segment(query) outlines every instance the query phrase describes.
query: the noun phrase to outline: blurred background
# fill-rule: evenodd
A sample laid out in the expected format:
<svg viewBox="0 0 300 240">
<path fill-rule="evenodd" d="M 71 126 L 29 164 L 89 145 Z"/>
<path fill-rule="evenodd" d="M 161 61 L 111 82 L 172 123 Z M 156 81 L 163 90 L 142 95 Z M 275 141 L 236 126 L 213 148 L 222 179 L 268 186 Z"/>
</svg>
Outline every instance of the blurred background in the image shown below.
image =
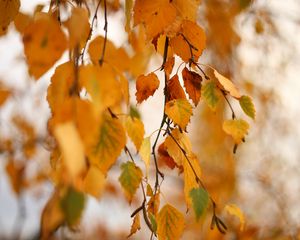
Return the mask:
<svg viewBox="0 0 300 240">
<path fill-rule="evenodd" d="M 202 0 L 198 13 L 198 22 L 205 30 L 207 37 L 207 47 L 200 59 L 201 63 L 209 64 L 231 79 L 243 94 L 251 96 L 256 108 L 256 120 L 247 119 L 251 126 L 246 142 L 238 147 L 236 154 L 232 152 L 233 141 L 222 131 L 222 122 L 232 114 L 224 102 L 214 114 L 200 101 L 188 130 L 195 151 L 198 155 L 203 174 L 203 180 L 209 191 L 220 206 L 230 203 L 237 204 L 245 214 L 246 226 L 243 232 L 239 231 L 239 222 L 233 217 L 221 211 L 222 218 L 229 223 L 229 231 L 225 236 L 209 228 L 211 217 L 204 218 L 198 223 L 194 222 L 192 213 L 186 214 L 189 224 L 182 239 L 300 239 L 300 110 L 299 102 L 300 84 L 300 0 Z M 41 212 L 53 189 L 48 177 L 49 155 L 47 148 L 47 122 L 50 112 L 46 99 L 46 94 L 53 69 L 48 72 L 38 81 L 30 79 L 23 51 L 22 38 L 12 22 L 6 35 L 0 37 L 0 211 L 0 239 L 33 239 L 39 232 Z M 140 199 L 135 199 L 130 206 L 124 197 L 118 182 L 119 170 L 116 166 L 109 175 L 105 194 L 99 199 L 89 198 L 80 227 L 72 231 L 62 227 L 57 234 L 57 239 L 125 239 L 129 233 L 131 224 L 130 215 L 140 203 Z M 124 28 L 124 1 L 112 0 L 110 5 L 108 37 L 117 46 L 126 46 L 128 40 Z M 157 94 L 138 107 L 146 128 L 146 137 L 160 127 L 164 89 L 160 88 Z M 184 197 L 181 192 L 182 180 L 176 171 L 172 171 L 162 165 L 161 167 L 166 176 L 163 186 L 164 193 L 172 204 L 185 211 Z M 49 1 L 21 0 L 21 12 L 32 15 L 39 3 L 39 10 L 48 11 Z M 160 66 L 162 58 L 153 51 L 146 72 L 152 71 Z M 132 239 L 148 239 L 150 234 L 145 225 Z M 95 34 L 103 34 L 103 21 L 99 17 Z M 131 104 L 136 105 L 134 95 L 135 91 L 134 80 L 131 84 Z M 238 116 L 244 116 L 236 102 L 231 102 Z M 57 64 L 64 62 L 68 58 L 67 53 Z M 95 4 L 91 3 L 91 10 L 95 10 Z M 119 161 L 126 156 L 121 154 Z M 177 66 L 181 63 L 177 58 Z"/>
</svg>

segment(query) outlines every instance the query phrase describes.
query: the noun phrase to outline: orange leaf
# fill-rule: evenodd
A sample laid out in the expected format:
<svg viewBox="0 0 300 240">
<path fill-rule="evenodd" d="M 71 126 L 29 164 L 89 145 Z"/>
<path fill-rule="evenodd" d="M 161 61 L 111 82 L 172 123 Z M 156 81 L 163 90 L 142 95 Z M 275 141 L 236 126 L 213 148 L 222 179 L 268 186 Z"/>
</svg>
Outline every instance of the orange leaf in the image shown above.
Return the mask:
<svg viewBox="0 0 300 240">
<path fill-rule="evenodd" d="M 84 87 L 90 95 L 92 99 L 92 102 L 94 107 L 95 113 L 100 113 L 108 107 L 111 107 L 120 102 L 122 98 L 122 94 L 120 84 L 116 79 L 112 68 L 106 65 L 101 66 L 97 65 L 98 66 L 92 65 L 87 65 L 85 66 L 80 66 L 79 73 L 79 80 L 81 87 Z"/>
<path fill-rule="evenodd" d="M 137 213 L 134 218 L 133 221 L 133 222 L 131 226 L 130 234 L 126 237 L 128 238 L 130 237 L 134 234 L 139 230 L 141 229 L 140 222 L 140 217 L 139 213 Z"/>
<path fill-rule="evenodd" d="M 108 39 L 107 38 L 104 57 L 104 62 L 105 62 L 121 71 L 125 71 L 129 69 L 130 64 L 130 60 L 127 53 L 124 48 L 120 47 L 121 48 L 116 48 L 114 44 Z M 102 56 L 102 53 L 104 45 L 104 37 L 100 36 L 99 36 L 94 39 L 91 42 L 89 46 L 88 52 L 91 58 L 92 62 L 96 65 L 98 65 L 99 61 Z"/>
<path fill-rule="evenodd" d="M 175 57 L 174 56 L 169 58 L 168 58 L 165 64 L 164 65 L 164 69 L 167 76 L 169 79 L 171 72 L 172 74 L 172 72 L 174 65 L 175 61 Z"/>
<path fill-rule="evenodd" d="M 23 36 L 24 50 L 27 59 L 29 70 L 30 75 L 32 75 L 37 79 L 41 77 L 44 73 L 48 71 L 61 56 L 66 48 L 67 45 L 66 38 L 57 21 L 47 14 L 43 14 L 36 20 L 29 25 L 26 29 Z"/>
<path fill-rule="evenodd" d="M 14 19 L 17 14 L 20 7 L 20 0 L 8 0 L 10 1 L 4 0 L 6 1 L 0 1 L 0 28 L 1 30 L 5 30 L 12 20 L 14 20 Z"/>
<path fill-rule="evenodd" d="M 169 0 L 136 0 L 134 7 L 134 25 L 142 23 L 145 25 L 147 35 L 150 40 L 157 35 L 164 32 L 164 29 L 170 25 L 174 21 L 176 17 L 176 11 L 175 7 L 171 4 Z"/>
<path fill-rule="evenodd" d="M 172 3 L 175 7 L 181 17 L 184 19 L 196 22 L 197 18 L 197 12 L 199 5 L 201 2 L 201 0 L 173 0 Z"/>
<path fill-rule="evenodd" d="M 23 34 L 28 25 L 32 22 L 32 17 L 26 14 L 19 12 L 15 18 L 14 20 L 14 24 L 16 28 L 19 33 Z"/>
<path fill-rule="evenodd" d="M 185 88 L 190 98 L 194 103 L 196 107 L 198 105 L 201 95 L 201 85 L 202 77 L 198 74 L 196 72 L 190 71 L 185 67 L 182 72 L 182 75 L 184 83 Z"/>
<path fill-rule="evenodd" d="M 169 100 L 178 99 L 186 99 L 186 96 L 184 91 L 179 81 L 178 76 L 177 74 L 172 77 L 172 78 L 168 80 L 167 85 L 168 92 L 169 96 Z"/>
<path fill-rule="evenodd" d="M 159 162 L 162 162 L 166 164 L 169 168 L 174 169 L 176 165 L 178 168 L 178 166 L 174 160 L 169 154 L 165 146 L 165 143 L 164 143 L 160 144 L 160 145 L 158 149 L 158 158 Z"/>
<path fill-rule="evenodd" d="M 193 22 L 192 21 L 184 20 L 181 25 L 181 29 L 180 33 L 181 34 L 174 37 L 170 40 L 170 45 L 172 46 L 173 50 L 177 55 L 181 57 L 183 61 L 188 62 L 192 57 L 194 61 L 197 61 L 200 56 L 205 48 L 206 44 L 206 36 L 204 31 L 200 26 Z"/>
<path fill-rule="evenodd" d="M 140 103 L 144 100 L 145 100 L 150 96 L 152 96 L 159 86 L 159 80 L 156 75 L 152 71 L 151 73 L 145 76 L 146 75 L 140 75 L 137 80 L 136 83 L 136 89 L 137 91 L 135 95 L 136 95 L 137 102 Z"/>
<path fill-rule="evenodd" d="M 2 88 L 0 84 L 0 106 L 4 104 L 11 94 L 12 93 L 8 90 Z"/>
<path fill-rule="evenodd" d="M 90 29 L 88 13 L 86 9 L 77 7 L 72 9 L 72 13 L 71 18 L 67 20 L 65 24 L 68 30 L 69 34 L 69 40 L 70 48 L 72 49 L 76 47 L 79 44 L 83 47 L 88 37 Z"/>
</svg>

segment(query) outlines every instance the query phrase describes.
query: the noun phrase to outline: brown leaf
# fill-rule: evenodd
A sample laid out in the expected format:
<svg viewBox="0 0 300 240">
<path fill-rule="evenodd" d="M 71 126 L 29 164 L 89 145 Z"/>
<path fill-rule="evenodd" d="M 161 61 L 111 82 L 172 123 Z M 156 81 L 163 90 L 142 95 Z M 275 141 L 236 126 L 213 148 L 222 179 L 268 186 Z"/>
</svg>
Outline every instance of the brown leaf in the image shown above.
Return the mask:
<svg viewBox="0 0 300 240">
<path fill-rule="evenodd" d="M 169 81 L 168 79 L 167 85 L 169 97 L 169 100 L 178 99 L 186 99 L 186 96 L 184 91 L 179 81 L 178 76 L 176 73 Z"/>
<path fill-rule="evenodd" d="M 190 71 L 185 67 L 182 72 L 182 75 L 184 83 L 185 88 L 190 98 L 196 106 L 199 102 L 201 95 L 201 87 L 202 77 L 198 74 L 196 72 Z"/>
</svg>

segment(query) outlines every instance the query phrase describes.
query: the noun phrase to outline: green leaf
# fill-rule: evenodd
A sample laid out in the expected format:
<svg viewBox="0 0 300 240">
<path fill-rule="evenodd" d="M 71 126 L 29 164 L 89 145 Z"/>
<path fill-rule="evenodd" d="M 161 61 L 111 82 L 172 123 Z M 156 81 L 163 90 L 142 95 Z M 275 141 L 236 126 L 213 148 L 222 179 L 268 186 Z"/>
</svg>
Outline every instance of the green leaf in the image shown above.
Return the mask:
<svg viewBox="0 0 300 240">
<path fill-rule="evenodd" d="M 121 170 L 122 170 L 121 174 L 119 178 L 119 181 L 122 186 L 126 196 L 131 203 L 131 201 L 136 191 L 137 190 L 142 179 L 142 174 L 143 176 L 141 169 L 138 167 L 132 162 L 126 162 L 121 165 Z"/>
<path fill-rule="evenodd" d="M 185 223 L 184 222 L 184 217 L 182 213 L 172 206 L 168 204 L 166 204 L 159 212 L 157 216 L 157 229 L 158 239 L 161 240 L 179 240 L 183 232 Z"/>
<path fill-rule="evenodd" d="M 256 111 L 253 103 L 251 98 L 249 96 L 243 95 L 239 100 L 240 105 L 245 114 L 252 118 L 253 119 L 255 119 Z"/>
<path fill-rule="evenodd" d="M 62 198 L 61 203 L 61 208 L 65 216 L 65 218 L 69 226 L 71 226 L 77 224 L 80 219 L 81 216 L 84 208 L 85 202 L 85 197 L 83 193 L 76 191 L 73 187 L 69 187 L 64 197 Z"/>
<path fill-rule="evenodd" d="M 204 99 L 208 106 L 214 111 L 216 110 L 217 105 L 219 101 L 219 96 L 218 98 L 216 84 L 214 81 L 210 80 L 208 81 L 206 81 L 202 86 L 201 91 L 201 95 Z"/>
<path fill-rule="evenodd" d="M 206 190 L 202 188 L 193 188 L 190 192 L 189 194 L 192 200 L 192 204 L 196 217 L 196 221 L 198 221 L 200 217 L 204 212 L 207 207 L 209 198 L 209 196 Z"/>
<path fill-rule="evenodd" d="M 148 216 L 150 220 L 152 228 L 152 229 L 154 232 L 155 234 L 157 230 L 157 224 L 155 216 L 151 213 L 149 213 Z"/>
</svg>

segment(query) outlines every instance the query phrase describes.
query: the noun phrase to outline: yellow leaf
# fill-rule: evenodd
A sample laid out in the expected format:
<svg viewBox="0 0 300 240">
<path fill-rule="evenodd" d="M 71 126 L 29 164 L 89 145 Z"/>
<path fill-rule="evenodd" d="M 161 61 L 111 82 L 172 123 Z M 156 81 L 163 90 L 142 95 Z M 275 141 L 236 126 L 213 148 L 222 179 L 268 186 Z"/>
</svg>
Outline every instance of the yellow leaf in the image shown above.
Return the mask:
<svg viewBox="0 0 300 240">
<path fill-rule="evenodd" d="M 157 216 L 157 229 L 158 239 L 161 240 L 179 240 L 183 232 L 185 224 L 183 214 L 177 210 L 177 209 L 172 206 L 168 204 L 166 204 L 159 212 Z"/>
<path fill-rule="evenodd" d="M 92 145 L 88 147 L 88 156 L 91 163 L 96 165 L 105 175 L 112 165 L 116 162 L 117 158 L 120 154 L 124 147 L 126 143 L 126 137 L 124 129 L 121 123 L 118 119 L 113 118 L 105 113 L 102 118 L 102 121 L 99 128 L 97 132 L 98 136 L 96 140 Z"/>
<path fill-rule="evenodd" d="M 94 166 L 90 166 L 88 171 L 84 179 L 84 191 L 90 194 L 96 198 L 99 198 L 101 195 L 104 189 L 105 183 L 105 177 L 103 173 L 96 167 Z"/>
<path fill-rule="evenodd" d="M 251 98 L 248 96 L 243 95 L 239 100 L 240 105 L 246 115 L 247 115 L 253 119 L 255 119 L 255 117 L 256 111 L 253 103 Z"/>
<path fill-rule="evenodd" d="M 180 128 L 185 130 L 187 125 L 189 122 L 192 115 L 192 107 L 190 103 L 185 99 L 175 99 L 166 103 L 165 110 L 165 112 L 172 121 L 180 127 Z"/>
<path fill-rule="evenodd" d="M 64 220 L 64 215 L 61 208 L 60 204 L 61 198 L 61 194 L 59 190 L 56 190 L 48 201 L 42 212 L 41 219 L 41 239 L 43 240 L 50 239 L 59 226 L 63 224 Z"/>
<path fill-rule="evenodd" d="M 10 23 L 10 22 L 14 20 L 14 19 L 17 14 L 20 7 L 20 0 L 4 0 L 0 1 L 0 31 L 3 30 L 5 30 Z"/>
<path fill-rule="evenodd" d="M 159 86 L 159 80 L 156 75 L 152 71 L 151 73 L 145 76 L 146 75 L 141 75 L 137 78 L 136 85 L 136 89 L 137 91 L 135 95 L 136 95 L 137 102 L 140 103 L 144 100 L 145 100 L 150 96 L 152 96 Z"/>
<path fill-rule="evenodd" d="M 85 168 L 85 162 L 84 147 L 78 132 L 73 122 L 69 122 L 63 124 L 57 125 L 54 130 L 54 134 L 62 152 L 63 156 L 63 160 L 66 168 L 72 179 L 76 178 Z"/>
<path fill-rule="evenodd" d="M 45 14 L 33 22 L 25 29 L 23 39 L 24 47 L 24 51 L 27 59 L 29 70 L 30 75 L 32 75 L 37 79 L 41 77 L 46 71 L 48 71 L 61 56 L 66 48 L 67 45 L 66 38 L 57 21 L 50 16 Z"/>
<path fill-rule="evenodd" d="M 223 129 L 225 132 L 233 137 L 235 143 L 238 144 L 242 141 L 247 133 L 248 133 L 249 125 L 247 122 L 241 119 L 235 119 L 233 120 L 228 120 L 224 121 L 223 125 Z"/>
<path fill-rule="evenodd" d="M 194 188 L 198 188 L 199 187 L 199 183 L 197 183 L 195 173 L 196 173 L 198 178 L 200 179 L 201 175 L 201 169 L 199 163 L 199 161 L 197 157 L 194 153 L 189 153 L 191 154 L 187 154 L 188 161 L 185 157 L 183 160 L 184 180 L 184 190 L 185 198 L 187 205 L 187 206 L 189 209 L 192 205 L 192 200 L 190 195 L 190 191 Z"/>
<path fill-rule="evenodd" d="M 215 76 L 218 80 L 221 85 L 224 89 L 225 91 L 229 92 L 230 95 L 235 98 L 239 99 L 241 96 L 238 90 L 235 86 L 230 80 L 219 73 L 218 74 L 217 70 L 214 70 L 214 74 Z"/>
<path fill-rule="evenodd" d="M 134 144 L 137 150 L 138 152 L 139 150 L 144 138 L 144 132 L 145 134 L 143 122 L 139 119 L 134 117 L 128 116 L 126 119 L 125 125 L 127 133 L 130 138 Z"/>
<path fill-rule="evenodd" d="M 133 197 L 141 182 L 143 174 L 142 173 L 141 169 L 138 167 L 132 162 L 126 162 L 121 165 L 121 170 L 122 170 L 121 174 L 119 178 L 119 182 L 120 182 L 122 186 L 126 196 L 129 201 L 130 202 L 131 202 Z"/>
<path fill-rule="evenodd" d="M 133 222 L 131 226 L 130 234 L 126 237 L 128 238 L 130 237 L 134 234 L 139 230 L 141 229 L 140 222 L 140 217 L 139 213 L 137 213 L 134 218 L 133 221 Z"/>
<path fill-rule="evenodd" d="M 182 132 L 180 132 L 178 128 L 175 128 L 171 133 L 174 138 L 174 139 L 169 135 L 165 140 L 164 145 L 169 155 L 173 158 L 175 162 L 178 166 L 182 166 L 184 161 L 185 157 L 182 151 L 179 147 L 179 146 L 187 153 L 185 154 L 190 154 L 192 150 L 192 146 L 190 140 L 186 134 Z"/>
<path fill-rule="evenodd" d="M 184 19 L 196 22 L 197 18 L 197 12 L 199 5 L 201 2 L 201 0 L 173 0 L 172 3 L 175 7 L 180 16 Z"/>
<path fill-rule="evenodd" d="M 139 154 L 144 162 L 146 166 L 146 171 L 148 176 L 148 171 L 150 163 L 151 152 L 151 148 L 150 137 L 145 137 L 147 138 L 144 138 L 140 148 L 139 150 Z"/>
<path fill-rule="evenodd" d="M 125 71 L 129 69 L 130 61 L 130 60 L 127 53 L 124 48 L 120 47 L 121 48 L 116 48 L 114 44 L 108 39 L 107 38 L 104 57 L 104 62 L 107 63 L 120 71 Z M 102 56 L 104 44 L 104 38 L 101 36 L 99 36 L 94 39 L 91 42 L 89 46 L 88 52 L 90 56 L 93 63 L 93 64 L 98 65 L 99 61 Z"/>
<path fill-rule="evenodd" d="M 111 107 L 120 102 L 122 98 L 122 95 L 120 87 L 120 83 L 115 79 L 115 75 L 110 67 L 106 65 L 101 66 L 103 67 L 92 65 L 87 65 L 85 66 L 81 66 L 79 70 L 79 80 L 81 87 L 86 88 L 87 92 L 90 94 L 94 108 L 96 114 L 101 114 L 106 108 Z"/>
<path fill-rule="evenodd" d="M 147 35 L 149 39 L 151 39 L 159 34 L 164 32 L 164 29 L 170 25 L 175 20 L 176 16 L 176 11 L 175 7 L 171 4 L 169 0 L 136 0 L 134 7 L 134 25 L 142 23 L 145 25 Z"/>
<path fill-rule="evenodd" d="M 240 224 L 240 231 L 243 231 L 245 226 L 245 217 L 243 213 L 239 207 L 234 204 L 229 204 L 225 206 L 225 210 L 230 214 L 235 216 L 239 218 Z"/>
<path fill-rule="evenodd" d="M 75 48 L 78 44 L 80 46 L 80 50 L 82 48 L 87 40 L 89 33 L 90 30 L 89 19 L 88 13 L 86 9 L 77 7 L 72 9 L 72 13 L 70 19 L 67 20 L 65 24 L 68 30 L 69 34 L 69 44 L 71 49 Z"/>
<path fill-rule="evenodd" d="M 148 214 L 150 213 L 155 216 L 156 216 L 157 213 L 159 209 L 160 203 L 160 194 L 158 191 L 156 194 L 151 196 L 147 204 L 147 210 Z"/>
</svg>

